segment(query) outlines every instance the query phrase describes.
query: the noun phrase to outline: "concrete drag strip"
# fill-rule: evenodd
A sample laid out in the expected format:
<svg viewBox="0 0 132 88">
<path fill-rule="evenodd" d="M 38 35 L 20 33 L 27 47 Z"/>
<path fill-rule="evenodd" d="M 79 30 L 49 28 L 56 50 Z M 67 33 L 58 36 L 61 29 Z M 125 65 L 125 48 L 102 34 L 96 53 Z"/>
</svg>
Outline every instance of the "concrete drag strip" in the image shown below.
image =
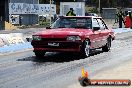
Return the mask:
<svg viewBox="0 0 132 88">
<path fill-rule="evenodd" d="M 118 29 L 113 29 L 113 30 L 115 34 L 120 33 L 128 32 L 132 32 L 132 29 L 128 28 L 116 28 Z"/>
</svg>

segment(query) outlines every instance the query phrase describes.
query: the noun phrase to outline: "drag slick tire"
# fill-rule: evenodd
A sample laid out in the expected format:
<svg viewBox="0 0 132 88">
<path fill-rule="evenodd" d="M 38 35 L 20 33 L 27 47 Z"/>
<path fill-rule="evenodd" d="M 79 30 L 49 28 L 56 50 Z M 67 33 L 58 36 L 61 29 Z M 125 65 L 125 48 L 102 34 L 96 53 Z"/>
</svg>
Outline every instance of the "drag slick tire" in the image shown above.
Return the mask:
<svg viewBox="0 0 132 88">
<path fill-rule="evenodd" d="M 34 52 L 37 58 L 38 57 L 43 57 L 44 56 L 46 52 L 42 51 L 34 51 Z"/>
<path fill-rule="evenodd" d="M 102 49 L 104 52 L 108 52 L 109 51 L 111 47 L 111 43 L 112 39 L 110 36 L 107 40 L 107 41 L 106 45 L 102 47 Z"/>
<path fill-rule="evenodd" d="M 90 44 L 89 40 L 85 40 L 82 47 L 81 51 L 81 55 L 84 57 L 88 57 L 90 53 Z"/>
</svg>

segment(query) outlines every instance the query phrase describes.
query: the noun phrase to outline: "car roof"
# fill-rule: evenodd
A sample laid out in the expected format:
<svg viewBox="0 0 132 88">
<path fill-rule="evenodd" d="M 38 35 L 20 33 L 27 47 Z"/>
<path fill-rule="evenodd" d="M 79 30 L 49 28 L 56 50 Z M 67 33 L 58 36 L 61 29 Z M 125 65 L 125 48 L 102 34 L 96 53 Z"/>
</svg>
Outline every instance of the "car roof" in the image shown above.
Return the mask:
<svg viewBox="0 0 132 88">
<path fill-rule="evenodd" d="M 59 17 L 66 18 L 101 18 L 101 17 L 89 16 L 61 16 Z"/>
</svg>

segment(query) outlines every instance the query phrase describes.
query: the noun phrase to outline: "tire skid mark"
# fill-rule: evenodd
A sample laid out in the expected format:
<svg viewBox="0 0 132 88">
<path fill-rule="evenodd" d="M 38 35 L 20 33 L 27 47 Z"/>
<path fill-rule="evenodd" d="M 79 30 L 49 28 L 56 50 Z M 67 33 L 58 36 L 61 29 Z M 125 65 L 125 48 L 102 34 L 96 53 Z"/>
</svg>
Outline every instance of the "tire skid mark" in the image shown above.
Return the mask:
<svg viewBox="0 0 132 88">
<path fill-rule="evenodd" d="M 61 71 L 62 73 L 60 74 L 63 74 L 63 72 L 66 73 L 68 73 L 63 71 L 68 71 L 68 69 L 70 73 L 71 69 L 74 70 L 76 70 L 73 68 L 78 67 L 79 67 L 79 68 L 85 64 L 87 64 L 91 65 L 96 63 L 94 62 L 98 63 L 99 61 L 98 60 L 98 56 L 95 58 L 96 60 L 87 59 L 89 60 L 87 62 L 89 63 L 87 63 L 84 61 L 80 63 L 76 63 L 79 61 L 76 62 L 76 60 L 74 64 L 74 61 L 70 63 L 64 63 L 59 65 L 58 67 L 56 66 L 58 68 L 48 69 L 46 70 L 41 68 L 36 70 L 37 71 L 33 70 L 29 72 L 25 73 L 24 73 L 15 77 L 11 77 L 9 81 L 8 79 L 9 83 L 11 82 L 11 84 L 14 80 L 16 83 L 18 80 L 22 80 L 27 78 L 27 79 L 35 77 L 38 77 L 42 75 L 43 76 L 45 77 L 43 78 L 48 77 L 48 78 L 47 79 L 49 79 L 50 76 L 54 75 L 52 74 L 58 74 L 59 72 L 59 75 Z M 0 83 L 3 84 L 8 82 L 2 82 L 4 83 Z M 46 76 L 50 74 L 50 75 L 49 78 L 48 76 Z M 100 62 L 102 62 L 101 60 Z M 10 81 L 11 79 L 12 81 Z M 63 65 L 64 64 L 66 65 Z"/>
</svg>

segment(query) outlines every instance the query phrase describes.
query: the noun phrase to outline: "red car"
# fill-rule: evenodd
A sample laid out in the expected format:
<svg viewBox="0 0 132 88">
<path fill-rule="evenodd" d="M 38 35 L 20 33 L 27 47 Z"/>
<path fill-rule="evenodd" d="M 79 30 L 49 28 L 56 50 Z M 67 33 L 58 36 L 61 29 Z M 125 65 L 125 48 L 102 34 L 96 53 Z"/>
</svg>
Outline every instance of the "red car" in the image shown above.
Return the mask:
<svg viewBox="0 0 132 88">
<path fill-rule="evenodd" d="M 110 49 L 112 40 L 115 38 L 114 33 L 111 29 L 109 29 L 101 17 L 89 16 L 78 16 L 80 17 L 72 16 L 63 16 L 61 17 L 60 17 L 53 23 L 51 27 L 49 27 L 44 30 L 33 35 L 33 39 L 31 43 L 34 49 L 34 51 L 33 51 L 37 57 L 44 56 L 46 52 L 77 52 L 81 55 L 87 57 L 89 56 L 91 49 L 103 48 L 101 49 L 104 51 L 109 51 Z"/>
</svg>

